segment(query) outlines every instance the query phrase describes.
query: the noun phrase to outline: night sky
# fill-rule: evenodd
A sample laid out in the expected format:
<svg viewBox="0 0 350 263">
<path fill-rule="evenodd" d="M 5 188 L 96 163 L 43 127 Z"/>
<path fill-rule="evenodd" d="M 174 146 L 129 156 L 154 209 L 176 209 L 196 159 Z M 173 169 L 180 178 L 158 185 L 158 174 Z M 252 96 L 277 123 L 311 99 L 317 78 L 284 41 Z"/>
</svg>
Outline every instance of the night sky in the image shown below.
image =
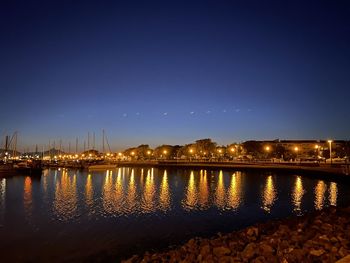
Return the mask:
<svg viewBox="0 0 350 263">
<path fill-rule="evenodd" d="M 24 147 L 61 139 L 65 143 L 86 140 L 87 133 L 96 132 L 96 145 L 100 144 L 101 130 L 105 129 L 111 146 L 115 149 L 146 143 L 154 146 L 165 143 L 174 144 L 185 144 L 201 138 L 210 138 L 221 144 L 252 139 L 350 139 L 350 112 L 348 103 L 350 99 L 350 1 L 180 1 L 171 1 L 1 1 L 0 8 L 0 135 L 19 131 L 19 143 Z"/>
</svg>

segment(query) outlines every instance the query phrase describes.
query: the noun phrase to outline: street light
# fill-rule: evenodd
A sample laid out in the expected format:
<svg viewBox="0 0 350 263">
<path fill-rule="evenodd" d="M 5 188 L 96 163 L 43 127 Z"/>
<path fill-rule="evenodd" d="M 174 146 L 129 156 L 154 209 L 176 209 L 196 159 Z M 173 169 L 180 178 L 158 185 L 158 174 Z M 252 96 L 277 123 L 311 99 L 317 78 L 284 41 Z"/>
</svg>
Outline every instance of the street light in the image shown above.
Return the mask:
<svg viewBox="0 0 350 263">
<path fill-rule="evenodd" d="M 298 158 L 298 154 L 299 148 L 296 146 L 294 149 L 294 150 L 296 153 L 296 158 Z"/>
<path fill-rule="evenodd" d="M 328 140 L 329 145 L 330 159 L 330 163 L 332 166 L 332 143 L 333 141 L 332 140 Z"/>
</svg>

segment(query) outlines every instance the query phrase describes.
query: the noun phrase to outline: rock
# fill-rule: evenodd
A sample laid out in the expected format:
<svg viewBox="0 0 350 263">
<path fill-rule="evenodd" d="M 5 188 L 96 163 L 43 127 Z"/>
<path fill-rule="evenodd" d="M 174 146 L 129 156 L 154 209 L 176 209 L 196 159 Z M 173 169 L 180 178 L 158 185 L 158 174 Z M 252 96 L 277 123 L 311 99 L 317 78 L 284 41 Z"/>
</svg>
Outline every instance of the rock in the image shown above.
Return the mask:
<svg viewBox="0 0 350 263">
<path fill-rule="evenodd" d="M 256 251 L 257 245 L 254 243 L 249 243 L 244 249 L 241 254 L 244 259 L 248 259 L 248 260 L 254 257 L 256 253 Z"/>
<path fill-rule="evenodd" d="M 350 255 L 348 255 L 344 257 L 337 261 L 335 262 L 338 263 L 350 263 Z"/>
<path fill-rule="evenodd" d="M 321 249 L 311 249 L 309 253 L 314 256 L 318 257 L 325 253 L 325 250 Z"/>
<path fill-rule="evenodd" d="M 259 245 L 259 253 L 264 256 L 268 254 L 272 254 L 274 251 L 274 250 L 270 245 L 263 243 Z"/>
<path fill-rule="evenodd" d="M 220 257 L 224 256 L 225 255 L 229 255 L 231 252 L 231 250 L 225 247 L 221 246 L 219 247 L 217 247 L 213 248 L 213 252 L 215 256 Z"/>
<path fill-rule="evenodd" d="M 257 237 L 259 233 L 259 232 L 258 228 L 254 227 L 250 227 L 249 229 L 248 227 L 247 234 L 249 236 L 253 236 Z"/>
<path fill-rule="evenodd" d="M 329 233 L 331 233 L 333 229 L 332 225 L 328 223 L 323 224 L 321 225 L 321 229 L 322 229 L 328 232 Z"/>
<path fill-rule="evenodd" d="M 339 242 L 338 241 L 338 239 L 334 237 L 331 237 L 330 241 L 333 243 Z"/>
<path fill-rule="evenodd" d="M 342 257 L 344 257 L 349 254 L 349 251 L 343 247 L 341 247 L 338 251 L 339 255 Z"/>
<path fill-rule="evenodd" d="M 204 259 L 210 252 L 210 246 L 208 245 L 206 245 L 202 247 L 200 251 L 200 253 L 203 257 Z"/>
<path fill-rule="evenodd" d="M 325 241 L 329 242 L 330 241 L 328 237 L 326 236 L 328 235 L 322 235 L 318 237 L 319 239 Z"/>
<path fill-rule="evenodd" d="M 260 256 L 256 258 L 251 261 L 251 263 L 265 263 L 266 261 L 266 259 L 262 256 Z"/>
</svg>

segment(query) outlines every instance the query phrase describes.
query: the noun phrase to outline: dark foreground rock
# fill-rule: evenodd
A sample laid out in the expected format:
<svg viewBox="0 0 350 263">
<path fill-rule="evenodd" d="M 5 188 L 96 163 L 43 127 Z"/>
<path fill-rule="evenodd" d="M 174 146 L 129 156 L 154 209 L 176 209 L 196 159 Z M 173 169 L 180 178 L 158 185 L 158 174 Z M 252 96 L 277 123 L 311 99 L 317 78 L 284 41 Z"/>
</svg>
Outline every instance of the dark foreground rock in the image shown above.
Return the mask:
<svg viewBox="0 0 350 263">
<path fill-rule="evenodd" d="M 281 262 L 285 263 L 294 262 L 329 262 L 350 263 L 350 208 L 338 208 L 332 207 L 322 211 L 311 213 L 301 217 L 269 222 L 262 224 L 258 224 L 239 231 L 223 235 L 219 235 L 210 239 L 195 238 L 190 240 L 182 246 L 165 252 L 151 254 L 147 252 L 142 256 L 134 256 L 123 262 L 218 262 L 252 262 L 256 263 L 265 262 Z"/>
</svg>

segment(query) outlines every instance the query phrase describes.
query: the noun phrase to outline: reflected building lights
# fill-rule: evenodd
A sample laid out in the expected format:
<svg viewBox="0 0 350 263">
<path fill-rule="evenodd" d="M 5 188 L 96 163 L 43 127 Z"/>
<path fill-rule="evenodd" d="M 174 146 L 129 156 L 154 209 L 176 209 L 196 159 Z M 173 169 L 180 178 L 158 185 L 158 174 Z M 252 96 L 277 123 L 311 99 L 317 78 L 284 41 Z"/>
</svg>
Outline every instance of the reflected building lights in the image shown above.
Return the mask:
<svg viewBox="0 0 350 263">
<path fill-rule="evenodd" d="M 142 208 L 143 212 L 148 213 L 149 213 L 155 210 L 155 203 L 154 199 L 155 195 L 155 188 L 153 174 L 153 167 L 152 169 L 147 171 L 146 181 L 145 184 L 144 188 L 142 204 Z"/>
<path fill-rule="evenodd" d="M 185 197 L 185 199 L 183 202 L 183 206 L 185 210 L 190 210 L 194 209 L 197 203 L 197 198 L 198 200 L 197 194 L 194 177 L 194 173 L 192 170 L 189 177 L 188 185 Z"/>
<path fill-rule="evenodd" d="M 118 169 L 118 173 L 117 175 L 115 185 L 113 182 L 113 172 L 108 170 L 107 169 L 103 190 L 103 207 L 105 212 L 113 215 L 121 213 L 124 206 L 123 205 L 124 193 L 122 181 L 122 171 Z"/>
<path fill-rule="evenodd" d="M 25 213 L 27 217 L 30 217 L 32 212 L 32 181 L 31 177 L 27 176 L 25 177 L 24 186 L 24 205 Z"/>
<path fill-rule="evenodd" d="M 238 209 L 240 205 L 242 202 L 242 191 L 241 172 L 234 172 L 231 177 L 231 181 L 230 186 L 228 190 L 228 199 L 227 197 L 228 202 L 228 206 L 234 210 Z"/>
<path fill-rule="evenodd" d="M 6 187 L 6 178 L 1 178 L 0 181 L 0 217 L 1 221 L 0 222 L 2 222 L 4 218 L 3 218 L 5 213 L 5 209 Z"/>
<path fill-rule="evenodd" d="M 215 204 L 218 208 L 223 209 L 225 208 L 225 186 L 224 184 L 223 173 L 221 169 L 218 176 L 217 188 L 216 186 L 215 197 Z"/>
<path fill-rule="evenodd" d="M 305 192 L 304 188 L 303 187 L 302 180 L 300 176 L 297 176 L 295 182 L 292 197 L 292 201 L 294 205 L 294 211 L 296 212 L 300 212 L 301 210 L 301 201 L 303 196 Z"/>
<path fill-rule="evenodd" d="M 160 195 L 159 202 L 160 208 L 161 210 L 165 211 L 169 210 L 170 206 L 170 193 L 168 181 L 167 171 L 165 169 L 163 176 L 160 188 Z"/>
<path fill-rule="evenodd" d="M 136 172 L 132 168 L 131 173 L 129 180 L 127 196 L 127 212 L 128 212 L 132 213 L 137 207 L 136 192 L 135 177 L 134 173 Z"/>
<path fill-rule="evenodd" d="M 338 191 L 337 183 L 333 182 L 330 183 L 329 194 L 329 201 L 330 205 L 335 206 L 337 205 L 337 201 Z"/>
<path fill-rule="evenodd" d="M 75 174 L 71 177 L 68 175 L 67 170 L 63 170 L 60 179 L 56 180 L 55 192 L 54 205 L 53 203 L 55 214 L 63 220 L 67 220 L 74 217 L 77 209 L 77 199 L 76 180 L 76 176 Z"/>
<path fill-rule="evenodd" d="M 263 207 L 262 207 L 265 211 L 269 213 L 270 212 L 273 205 L 276 200 L 277 196 L 277 192 L 274 183 L 273 178 L 271 175 L 267 177 L 263 193 L 262 198 Z"/>
<path fill-rule="evenodd" d="M 325 194 L 327 187 L 323 180 L 319 180 L 315 188 L 315 200 L 314 202 L 316 211 L 317 210 L 321 210 L 324 206 L 325 196 Z"/>
<path fill-rule="evenodd" d="M 42 180 L 42 184 L 43 192 L 46 194 L 47 193 L 48 183 L 49 170 L 47 169 L 46 168 L 43 172 Z"/>
<path fill-rule="evenodd" d="M 207 178 L 207 172 L 206 170 L 202 170 L 200 171 L 199 186 L 199 194 L 198 203 L 202 210 L 203 209 L 207 209 L 209 205 L 209 192 Z"/>
<path fill-rule="evenodd" d="M 93 197 L 93 188 L 91 174 L 89 173 L 86 180 L 85 191 L 85 193 L 86 205 L 91 208 L 92 206 L 93 208 L 93 202 L 94 204 Z"/>
</svg>

